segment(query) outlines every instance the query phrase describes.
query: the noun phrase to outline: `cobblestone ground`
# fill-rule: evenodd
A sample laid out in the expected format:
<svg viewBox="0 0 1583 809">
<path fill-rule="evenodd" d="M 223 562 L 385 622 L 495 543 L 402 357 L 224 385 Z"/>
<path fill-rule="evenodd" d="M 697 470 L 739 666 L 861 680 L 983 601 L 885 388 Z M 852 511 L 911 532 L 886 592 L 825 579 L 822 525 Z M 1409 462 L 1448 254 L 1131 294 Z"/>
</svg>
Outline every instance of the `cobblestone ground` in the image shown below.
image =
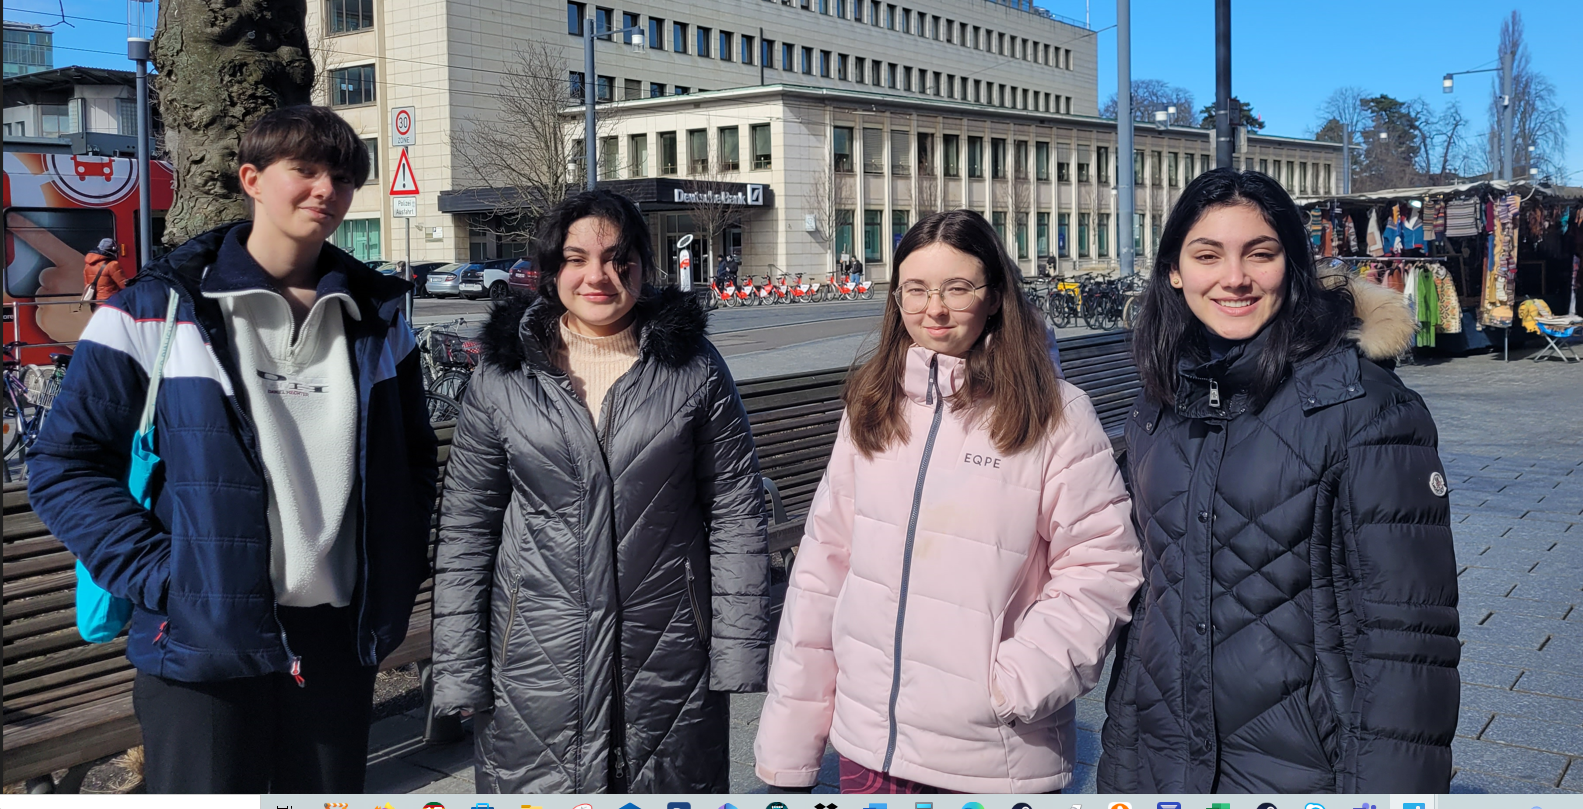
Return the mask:
<svg viewBox="0 0 1583 809">
<path fill-rule="evenodd" d="M 1504 363 L 1480 356 L 1402 367 L 1399 375 L 1425 398 L 1440 428 L 1442 457 L 1450 484 L 1461 598 L 1462 694 L 1452 792 L 1487 793 L 1583 792 L 1583 609 L 1583 427 L 1583 365 L 1537 364 L 1522 359 Z M 433 794 L 472 791 L 470 742 L 424 749 L 411 746 L 414 727 L 422 727 L 414 713 L 386 720 L 376 732 L 376 750 L 368 787 L 371 792 L 423 791 Z M 766 787 L 753 775 L 752 745 L 763 695 L 737 695 L 732 702 L 731 748 L 733 793 L 761 792 Z M 1107 670 L 1099 688 L 1077 701 L 1078 760 L 1071 792 L 1093 792 Z M 828 751 L 816 792 L 836 792 L 835 755 Z"/>
</svg>

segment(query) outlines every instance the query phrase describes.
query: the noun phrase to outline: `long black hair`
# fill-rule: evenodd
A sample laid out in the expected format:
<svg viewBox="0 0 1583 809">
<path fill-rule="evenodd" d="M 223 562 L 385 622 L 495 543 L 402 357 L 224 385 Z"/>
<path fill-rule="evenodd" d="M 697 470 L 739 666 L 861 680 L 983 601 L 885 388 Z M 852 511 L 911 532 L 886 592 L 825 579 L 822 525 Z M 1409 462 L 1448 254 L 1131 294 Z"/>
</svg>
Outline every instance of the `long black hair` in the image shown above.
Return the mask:
<svg viewBox="0 0 1583 809">
<path fill-rule="evenodd" d="M 1277 235 L 1286 257 L 1282 305 L 1266 328 L 1269 332 L 1258 360 L 1258 370 L 1251 391 L 1256 401 L 1266 401 L 1276 391 L 1294 363 L 1331 351 L 1343 340 L 1354 321 L 1353 299 L 1345 283 L 1329 287 L 1317 276 L 1304 216 L 1286 191 L 1273 178 L 1258 172 L 1221 168 L 1204 173 L 1188 184 L 1169 216 L 1161 234 L 1153 270 L 1143 297 L 1134 332 L 1133 352 L 1143 387 L 1150 398 L 1166 405 L 1174 404 L 1179 360 L 1184 356 L 1201 361 L 1209 356 L 1202 325 L 1188 307 L 1183 292 L 1170 284 L 1170 273 L 1177 268 L 1187 233 L 1209 210 L 1230 205 L 1246 205 L 1259 211 Z"/>
<path fill-rule="evenodd" d="M 606 190 L 596 189 L 569 196 L 544 215 L 537 235 L 535 261 L 540 277 L 539 295 L 558 301 L 557 278 L 564 262 L 563 250 L 570 227 L 579 220 L 590 217 L 605 221 L 615 227 L 618 233 L 615 260 L 621 263 L 637 262 L 642 268 L 642 282 L 650 281 L 656 273 L 650 233 L 645 218 L 634 202 L 625 196 Z"/>
</svg>

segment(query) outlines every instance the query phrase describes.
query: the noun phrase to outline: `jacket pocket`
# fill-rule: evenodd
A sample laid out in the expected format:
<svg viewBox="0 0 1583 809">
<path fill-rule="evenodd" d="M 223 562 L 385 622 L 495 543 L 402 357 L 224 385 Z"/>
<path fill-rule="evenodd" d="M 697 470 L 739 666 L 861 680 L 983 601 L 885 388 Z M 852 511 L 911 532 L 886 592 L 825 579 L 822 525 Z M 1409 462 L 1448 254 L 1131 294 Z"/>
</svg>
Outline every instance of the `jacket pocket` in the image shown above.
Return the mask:
<svg viewBox="0 0 1583 809">
<path fill-rule="evenodd" d="M 695 629 L 701 645 L 706 653 L 710 650 L 710 636 L 705 628 L 702 610 L 695 591 L 695 575 L 689 558 L 684 558 L 684 568 L 686 576 L 685 586 Z"/>
<path fill-rule="evenodd" d="M 994 696 L 997 689 L 997 680 L 996 675 L 998 656 L 1002 641 L 1002 635 L 1007 613 L 1002 612 L 993 619 L 990 634 L 989 655 L 985 687 L 985 697 L 993 723 L 997 725 L 1015 727 L 1016 723 L 1015 719 L 1002 718 L 1000 711 L 996 705 Z M 1006 696 L 1002 689 L 1001 693 L 1003 700 Z M 1006 705 L 1010 709 L 1009 698 Z"/>
<path fill-rule="evenodd" d="M 1325 682 L 1326 675 L 1320 662 L 1316 657 L 1308 690 L 1308 709 L 1322 750 L 1333 771 L 1338 768 L 1340 761 L 1339 747 L 1341 726 L 1337 711 Z"/>
<path fill-rule="evenodd" d="M 507 620 L 502 635 L 499 662 L 497 668 L 504 669 L 507 663 L 509 650 L 509 642 L 517 616 L 518 599 L 522 586 L 520 582 L 513 586 L 509 603 Z"/>
</svg>

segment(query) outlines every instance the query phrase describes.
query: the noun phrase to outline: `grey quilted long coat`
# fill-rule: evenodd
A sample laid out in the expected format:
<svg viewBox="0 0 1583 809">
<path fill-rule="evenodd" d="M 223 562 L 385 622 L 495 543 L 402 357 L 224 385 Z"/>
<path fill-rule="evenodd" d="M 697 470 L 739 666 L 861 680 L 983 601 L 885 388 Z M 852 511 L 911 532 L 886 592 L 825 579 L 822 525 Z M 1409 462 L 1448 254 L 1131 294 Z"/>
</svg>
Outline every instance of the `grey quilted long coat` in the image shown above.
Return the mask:
<svg viewBox="0 0 1583 809">
<path fill-rule="evenodd" d="M 769 649 L 768 576 L 763 491 L 746 414 L 723 360 L 705 338 L 705 316 L 698 304 L 676 292 L 646 290 L 637 307 L 641 359 L 608 391 L 599 432 L 565 376 L 549 361 L 559 342 L 560 302 L 547 298 L 497 306 L 484 332 L 484 360 L 467 389 L 449 460 L 441 514 L 434 597 L 434 710 L 439 715 L 476 710 L 476 784 L 480 792 L 527 793 L 728 792 L 728 693 L 764 690 Z"/>
<path fill-rule="evenodd" d="M 1361 324 L 1348 346 L 1299 365 L 1262 409 L 1247 399 L 1254 350 L 1201 366 L 1183 362 L 1174 408 L 1140 397 L 1126 427 L 1134 512 L 1144 551 L 1144 580 L 1113 671 L 1097 777 L 1101 793 L 1445 793 L 1451 776 L 1451 748 L 1459 707 L 1457 585 L 1447 498 L 1434 423 L 1422 400 L 1381 363 L 1410 344 L 1413 326 L 1397 292 L 1354 283 Z"/>
</svg>

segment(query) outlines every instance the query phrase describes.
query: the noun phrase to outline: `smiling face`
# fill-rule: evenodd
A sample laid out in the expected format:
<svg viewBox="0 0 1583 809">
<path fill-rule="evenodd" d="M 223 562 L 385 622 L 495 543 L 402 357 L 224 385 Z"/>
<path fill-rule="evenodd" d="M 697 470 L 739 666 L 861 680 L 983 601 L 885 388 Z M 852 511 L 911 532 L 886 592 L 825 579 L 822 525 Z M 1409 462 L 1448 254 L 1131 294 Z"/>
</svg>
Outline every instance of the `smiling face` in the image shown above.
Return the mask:
<svg viewBox="0 0 1583 809">
<path fill-rule="evenodd" d="M 948 291 L 955 285 L 978 288 L 984 286 L 987 280 L 984 267 L 976 258 L 943 243 L 934 243 L 913 251 L 899 266 L 897 289 L 903 292 L 916 284 L 936 293 L 928 295 L 926 304 L 922 311 L 910 314 L 902 307 L 901 319 L 912 341 L 922 347 L 945 355 L 959 357 L 965 356 L 983 332 L 988 318 L 999 310 L 1000 302 L 987 288 L 976 289 L 970 297 L 971 303 L 965 310 L 955 311 L 947 305 Z M 892 305 L 900 305 L 893 294 Z"/>
<path fill-rule="evenodd" d="M 595 217 L 585 217 L 575 221 L 568 229 L 562 252 L 563 263 L 556 279 L 558 297 L 570 315 L 567 326 L 575 332 L 591 336 L 607 336 L 619 333 L 632 323 L 632 313 L 641 285 L 642 266 L 636 261 L 617 263 L 616 256 L 620 235 L 614 223 Z"/>
<path fill-rule="evenodd" d="M 1204 325 L 1219 336 L 1233 341 L 1254 337 L 1276 314 L 1282 306 L 1287 257 L 1275 232 L 1258 209 L 1248 204 L 1229 204 L 1207 210 L 1187 233 L 1175 267 L 1170 274 L 1171 286 L 1181 289 L 1189 309 Z"/>
<path fill-rule="evenodd" d="M 244 164 L 238 172 L 242 188 L 254 202 L 254 234 L 273 232 L 301 245 L 321 243 L 330 237 L 342 222 L 351 203 L 356 184 L 349 173 L 334 171 L 326 165 L 288 158 L 273 162 L 261 170 L 252 164 Z"/>
</svg>

